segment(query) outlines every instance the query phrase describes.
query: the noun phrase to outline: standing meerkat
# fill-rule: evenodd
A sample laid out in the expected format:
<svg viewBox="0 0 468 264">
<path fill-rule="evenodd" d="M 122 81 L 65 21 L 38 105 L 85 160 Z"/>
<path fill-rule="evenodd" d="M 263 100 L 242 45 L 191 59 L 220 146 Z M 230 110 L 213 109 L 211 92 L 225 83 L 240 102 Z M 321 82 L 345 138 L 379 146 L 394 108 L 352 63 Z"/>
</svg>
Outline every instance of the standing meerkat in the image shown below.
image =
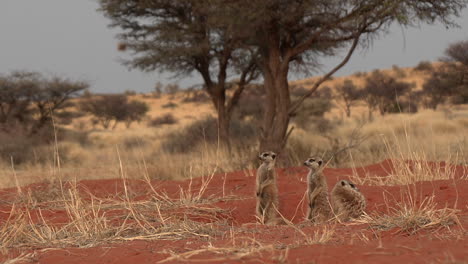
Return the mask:
<svg viewBox="0 0 468 264">
<path fill-rule="evenodd" d="M 341 221 L 347 221 L 351 218 L 356 218 L 360 217 L 363 213 L 366 206 L 366 200 L 364 196 L 354 184 L 346 180 L 341 180 L 336 184 L 331 193 L 331 201 L 335 215 Z"/>
<path fill-rule="evenodd" d="M 307 187 L 308 207 L 308 211 L 306 217 L 306 219 L 311 221 L 315 223 L 320 223 L 328 220 L 331 218 L 332 214 L 328 197 L 328 187 L 323 171 L 324 163 L 322 159 L 316 157 L 312 157 L 305 161 L 304 165 L 309 168 L 309 172 L 307 176 L 307 181 L 308 189 Z"/>
<path fill-rule="evenodd" d="M 261 219 L 262 223 L 267 224 L 279 224 L 277 211 L 279 207 L 278 195 L 278 191 L 276 179 L 275 163 L 276 159 L 276 153 L 270 151 L 262 153 L 258 156 L 262 163 L 257 170 L 256 181 L 256 215 Z"/>
</svg>

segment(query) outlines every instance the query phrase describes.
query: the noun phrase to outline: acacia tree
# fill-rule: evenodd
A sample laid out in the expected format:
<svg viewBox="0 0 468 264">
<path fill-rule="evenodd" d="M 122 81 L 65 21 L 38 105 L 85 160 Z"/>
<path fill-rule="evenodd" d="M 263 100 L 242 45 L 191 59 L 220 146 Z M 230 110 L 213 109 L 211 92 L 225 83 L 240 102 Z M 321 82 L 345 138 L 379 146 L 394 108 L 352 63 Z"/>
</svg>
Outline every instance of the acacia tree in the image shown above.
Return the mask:
<svg viewBox="0 0 468 264">
<path fill-rule="evenodd" d="M 226 1 L 237 8 L 236 16 L 232 17 L 234 24 L 246 28 L 246 34 L 251 33 L 245 43 L 259 49 L 260 58 L 259 63 L 263 76 L 267 99 L 265 104 L 260 139 L 260 151 L 269 150 L 280 152 L 285 146 L 288 136 L 292 130 L 288 130 L 290 118 L 299 108 L 306 98 L 311 96 L 319 87 L 327 79 L 347 63 L 357 46 L 361 44 L 367 44 L 364 40 L 385 32 L 389 25 L 394 21 L 404 26 L 417 25 L 422 22 L 433 23 L 438 21 L 448 26 L 454 25 L 450 19 L 454 15 L 458 15 L 461 8 L 465 7 L 468 1 L 464 0 L 423 0 L 419 1 L 409 0 L 377 0 L 361 1 L 339 0 L 334 1 L 324 0 L 311 0 L 307 1 L 299 0 L 250 0 L 248 1 Z M 291 100 L 288 82 L 288 75 L 295 63 L 311 67 L 317 65 L 317 58 L 321 56 L 334 55 L 346 48 L 346 54 L 341 62 L 328 72 L 313 85 L 309 92 L 294 102 Z"/>
<path fill-rule="evenodd" d="M 365 87 L 363 92 L 363 96 L 364 96 L 369 108 L 369 119 L 371 119 L 372 110 L 373 110 L 377 107 L 381 115 L 385 115 L 387 113 L 392 111 L 394 107 L 400 108 L 398 97 L 402 96 L 408 93 L 414 85 L 413 83 L 409 83 L 401 81 L 399 81 L 395 78 L 378 70 L 375 70 L 365 79 L 366 81 Z"/>
<path fill-rule="evenodd" d="M 457 86 L 457 82 L 452 73 L 447 68 L 449 67 L 441 67 L 441 68 L 431 73 L 431 77 L 424 82 L 422 92 L 421 90 L 419 94 L 424 97 L 423 104 L 425 106 L 431 108 L 435 110 L 439 104 L 443 103 L 445 98 L 453 94 L 455 89 Z"/>
<path fill-rule="evenodd" d="M 445 56 L 443 60 L 449 63 L 439 71 L 443 82 L 448 82 L 453 84 L 453 87 L 445 87 L 449 89 L 449 91 L 445 91 L 446 94 L 451 95 L 455 95 L 459 98 L 459 103 L 468 103 L 468 40 L 464 40 L 466 41 L 461 41 L 450 44 L 448 48 L 445 51 Z"/>
<path fill-rule="evenodd" d="M 70 99 L 79 95 L 79 93 L 89 87 L 88 83 L 81 81 L 73 81 L 68 79 L 56 77 L 48 78 L 37 72 L 16 71 L 6 76 L 0 76 L 0 124 L 5 124 L 7 128 L 13 122 L 19 123 L 26 130 L 31 134 L 36 134 L 52 120 L 52 116 L 56 118 L 67 113 L 66 109 L 70 106 Z"/>
<path fill-rule="evenodd" d="M 233 71 L 233 63 L 240 65 L 240 83 L 253 79 L 252 69 L 256 61 L 262 73 L 266 94 L 260 132 L 260 150 L 270 150 L 281 153 L 292 130 L 288 130 L 290 118 L 300 109 L 301 104 L 317 90 L 321 84 L 347 63 L 357 47 L 378 34 L 385 33 L 391 23 L 396 22 L 404 26 L 417 25 L 422 22 L 427 23 L 441 22 L 449 27 L 455 24 L 449 19 L 467 5 L 468 0 L 370 0 L 366 1 L 346 0 L 241 0 L 237 1 L 217 0 L 204 1 L 194 0 L 100 0 L 102 10 L 112 21 L 112 26 L 119 27 L 123 30 L 120 37 L 136 57 L 129 62 L 129 66 L 149 70 L 159 69 L 184 74 L 196 71 L 202 76 L 207 90 L 217 110 L 220 135 L 226 142 L 229 135 L 227 126 L 232 108 L 238 97 L 234 96 L 228 103 L 226 97 L 226 85 L 228 73 Z M 318 66 L 318 57 L 337 54 L 344 50 L 346 54 L 342 61 L 317 81 L 307 93 L 295 101 L 291 100 L 288 82 L 288 75 L 297 64 L 307 68 Z M 235 95 L 245 87 L 239 85 Z"/>
<path fill-rule="evenodd" d="M 222 14 L 224 1 L 172 0 L 153 0 L 149 1 L 129 0 L 100 0 L 100 10 L 112 21 L 110 26 L 120 28 L 123 32 L 117 36 L 122 42 L 121 49 L 130 50 L 134 56 L 126 62 L 127 66 L 147 71 L 155 70 L 172 72 L 178 75 L 186 75 L 196 71 L 202 78 L 205 90 L 209 95 L 218 115 L 218 129 L 221 141 L 230 148 L 229 137 L 229 130 L 232 113 L 246 85 L 258 76 L 255 62 L 256 54 L 254 49 L 240 49 L 244 28 L 232 26 L 224 17 L 236 14 Z M 235 82 L 235 90 L 228 99 L 227 91 L 229 82 Z"/>
<path fill-rule="evenodd" d="M 127 96 L 119 94 L 117 95 L 107 95 L 85 98 L 80 104 L 80 109 L 84 112 L 88 113 L 94 116 L 95 120 L 101 124 L 107 130 L 113 122 L 112 129 L 114 129 L 119 122 L 124 122 L 127 128 L 135 121 L 140 122 L 149 110 L 149 106 L 144 102 L 135 100 L 129 101 Z"/>
<path fill-rule="evenodd" d="M 347 117 L 351 117 L 351 107 L 355 104 L 357 100 L 361 99 L 362 95 L 362 91 L 359 90 L 352 80 L 347 79 L 341 84 L 336 85 L 335 89 L 337 93 L 336 97 L 339 101 L 338 105 L 342 107 L 345 112 Z"/>
</svg>

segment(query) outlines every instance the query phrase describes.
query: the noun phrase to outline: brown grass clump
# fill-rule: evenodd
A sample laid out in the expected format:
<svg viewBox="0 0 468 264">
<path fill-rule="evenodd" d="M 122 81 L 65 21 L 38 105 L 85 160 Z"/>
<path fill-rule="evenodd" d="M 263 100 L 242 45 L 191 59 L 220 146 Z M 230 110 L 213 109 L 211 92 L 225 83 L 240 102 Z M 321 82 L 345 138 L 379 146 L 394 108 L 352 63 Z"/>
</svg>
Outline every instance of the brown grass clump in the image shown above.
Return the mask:
<svg viewBox="0 0 468 264">
<path fill-rule="evenodd" d="M 171 114 L 169 113 L 159 117 L 157 117 L 149 121 L 148 124 L 151 127 L 157 127 L 163 125 L 172 125 L 177 123 L 177 119 Z"/>
<path fill-rule="evenodd" d="M 434 201 L 434 196 L 428 197 L 424 199 L 419 203 L 415 202 L 414 198 L 408 195 L 407 199 L 393 207 L 388 206 L 388 213 L 384 214 L 367 215 L 358 220 L 359 222 L 369 224 L 371 228 L 378 230 L 390 230 L 396 228 L 396 232 L 412 235 L 422 230 L 438 230 L 443 228 L 450 229 L 450 226 L 460 223 L 457 216 L 458 210 L 445 207 L 441 209 L 437 209 L 437 205 Z"/>
</svg>

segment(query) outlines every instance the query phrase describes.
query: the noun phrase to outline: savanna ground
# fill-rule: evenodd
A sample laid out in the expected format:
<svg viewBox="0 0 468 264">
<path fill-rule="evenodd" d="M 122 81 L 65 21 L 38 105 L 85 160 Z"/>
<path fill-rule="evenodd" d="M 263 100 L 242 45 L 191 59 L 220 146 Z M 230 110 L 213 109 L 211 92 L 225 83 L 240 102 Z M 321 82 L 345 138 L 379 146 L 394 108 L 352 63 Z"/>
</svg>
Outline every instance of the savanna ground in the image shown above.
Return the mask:
<svg viewBox="0 0 468 264">
<path fill-rule="evenodd" d="M 372 121 L 368 121 L 366 108 L 361 102 L 354 106 L 351 118 L 344 117 L 340 108 L 336 106 L 326 113 L 323 122 L 298 123 L 288 143 L 284 168 L 279 168 L 280 211 L 289 224 L 284 226 L 264 226 L 256 223 L 254 189 L 256 164 L 252 160 L 257 150 L 250 130 L 241 125 L 235 128 L 240 136 L 234 140 L 235 146 L 231 154 L 219 147 L 204 120 L 214 113 L 208 101 L 187 102 L 185 93 L 156 97 L 148 95 L 133 96 L 151 104 L 149 120 L 171 114 L 173 120 L 150 127 L 146 121 L 133 125 L 128 129 L 120 125 L 113 130 L 104 130 L 92 125 L 88 117 L 82 117 L 66 127 L 68 134 L 47 145 L 31 148 L 24 146 L 20 151 L 23 161 L 19 164 L 5 160 L 1 163 L 0 196 L 0 261 L 7 263 L 158 263 L 192 262 L 229 263 L 392 263 L 399 261 L 414 263 L 466 263 L 468 259 L 468 193 L 467 156 L 468 106 L 441 105 L 437 111 L 422 109 L 413 115 L 404 113 L 379 116 L 376 112 Z M 304 225 L 305 205 L 304 201 L 306 169 L 299 165 L 311 154 L 334 158 L 325 172 L 330 187 L 340 179 L 349 179 L 356 183 L 367 199 L 368 205 L 365 217 L 346 223 L 331 222 L 320 226 Z M 421 85 L 424 74 L 405 69 L 407 78 Z M 12 144 L 21 146 L 21 142 L 12 140 Z M 350 77 L 359 83 L 358 75 Z M 203 124 L 194 130 L 192 124 Z"/>
</svg>

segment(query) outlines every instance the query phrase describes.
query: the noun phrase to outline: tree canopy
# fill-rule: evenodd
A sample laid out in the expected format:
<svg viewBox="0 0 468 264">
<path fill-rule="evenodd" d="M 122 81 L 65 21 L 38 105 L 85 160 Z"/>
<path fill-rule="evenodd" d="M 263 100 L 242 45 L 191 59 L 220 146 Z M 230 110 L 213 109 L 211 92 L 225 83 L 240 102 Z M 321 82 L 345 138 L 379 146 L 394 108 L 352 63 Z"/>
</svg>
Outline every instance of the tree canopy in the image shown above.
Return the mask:
<svg viewBox="0 0 468 264">
<path fill-rule="evenodd" d="M 225 104 L 226 77 L 230 74 L 239 73 L 241 83 L 255 76 L 253 69 L 255 64 L 262 72 L 265 91 L 263 117 L 260 127 L 260 151 L 270 150 L 281 152 L 292 129 L 288 130 L 290 118 L 300 109 L 301 104 L 317 90 L 321 84 L 347 63 L 357 47 L 370 45 L 375 37 L 385 33 L 393 22 L 406 26 L 415 26 L 421 23 L 434 23 L 439 22 L 447 26 L 454 26 L 453 18 L 466 6 L 468 0 L 369 0 L 365 1 L 347 0 L 256 0 L 243 1 L 209 0 L 204 1 L 192 0 L 152 0 L 148 1 L 128 0 L 100 0 L 102 10 L 112 21 L 112 26 L 120 27 L 122 31 L 119 36 L 133 53 L 133 58 L 126 64 L 145 70 L 156 70 L 170 71 L 180 75 L 196 71 L 200 73 L 218 111 L 220 124 L 230 103 Z M 314 83 L 310 90 L 301 97 L 292 102 L 288 83 L 288 75 L 291 71 L 316 69 L 322 56 L 335 56 L 344 50 L 346 54 L 341 62 Z"/>
</svg>

